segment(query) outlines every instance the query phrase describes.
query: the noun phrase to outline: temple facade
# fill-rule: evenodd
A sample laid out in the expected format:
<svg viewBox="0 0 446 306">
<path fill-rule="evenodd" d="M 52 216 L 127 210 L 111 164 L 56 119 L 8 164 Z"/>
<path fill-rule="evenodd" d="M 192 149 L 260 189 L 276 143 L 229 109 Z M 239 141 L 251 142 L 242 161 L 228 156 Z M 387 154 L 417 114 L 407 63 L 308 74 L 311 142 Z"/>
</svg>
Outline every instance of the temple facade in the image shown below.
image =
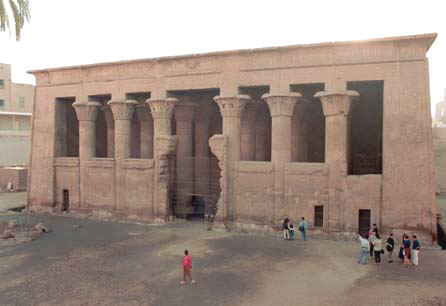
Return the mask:
<svg viewBox="0 0 446 306">
<path fill-rule="evenodd" d="M 433 155 L 430 109 L 428 60 L 425 55 L 435 39 L 436 33 L 362 41 L 327 43 L 212 53 L 48 69 L 30 72 L 36 77 L 35 108 L 33 123 L 29 203 L 33 208 L 107 213 L 122 217 L 166 221 L 171 216 L 215 215 L 215 222 L 228 228 L 251 228 L 272 230 L 286 217 L 297 220 L 304 216 L 312 227 L 331 233 L 367 231 L 373 222 L 383 231 L 407 231 L 434 238 L 436 232 Z"/>
</svg>

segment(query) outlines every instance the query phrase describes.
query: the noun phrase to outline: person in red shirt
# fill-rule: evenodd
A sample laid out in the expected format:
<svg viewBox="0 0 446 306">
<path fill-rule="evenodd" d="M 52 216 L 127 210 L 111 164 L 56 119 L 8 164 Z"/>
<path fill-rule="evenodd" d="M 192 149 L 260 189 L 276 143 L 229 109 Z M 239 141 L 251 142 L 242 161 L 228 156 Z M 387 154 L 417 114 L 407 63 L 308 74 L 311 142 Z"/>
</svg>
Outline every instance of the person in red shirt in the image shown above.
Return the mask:
<svg viewBox="0 0 446 306">
<path fill-rule="evenodd" d="M 192 284 L 196 283 L 194 282 L 196 281 L 192 279 L 192 271 L 191 273 L 192 267 L 192 261 L 190 256 L 189 255 L 188 250 L 185 250 L 184 253 L 185 257 L 184 255 L 182 262 L 183 272 L 183 280 L 181 281 L 181 285 L 184 285 L 186 282 L 186 277 L 188 276 L 191 281 Z"/>
</svg>

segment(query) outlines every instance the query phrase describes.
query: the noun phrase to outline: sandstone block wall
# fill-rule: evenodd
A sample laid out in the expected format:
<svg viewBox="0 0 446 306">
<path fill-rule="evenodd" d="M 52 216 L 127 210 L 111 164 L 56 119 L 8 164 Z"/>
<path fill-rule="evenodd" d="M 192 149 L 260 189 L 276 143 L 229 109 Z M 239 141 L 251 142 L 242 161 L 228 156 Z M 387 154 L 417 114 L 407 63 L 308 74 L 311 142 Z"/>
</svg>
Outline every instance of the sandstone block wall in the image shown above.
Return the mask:
<svg viewBox="0 0 446 306">
<path fill-rule="evenodd" d="M 208 138 L 216 134 L 213 152 L 217 158 L 222 177 L 219 181 L 221 220 L 276 225 L 285 215 L 297 219 L 304 215 L 311 223 L 314 216 L 314 206 L 324 205 L 324 231 L 348 231 L 357 229 L 358 209 L 371 209 L 371 220 L 384 230 L 397 229 L 435 234 L 434 177 L 427 52 L 437 35 L 427 34 L 356 42 L 347 42 L 223 52 L 192 56 L 184 56 L 33 71 L 37 80 L 35 112 L 33 118 L 30 205 L 51 207 L 60 202 L 60 188 L 73 190 L 74 203 L 79 199 L 80 208 L 107 209 L 129 215 L 149 215 L 152 210 L 157 218 L 169 215 L 169 195 L 175 191 L 178 173 L 173 167 L 181 167 L 181 156 L 175 157 L 179 150 L 184 153 L 186 137 L 174 137 L 176 127 L 175 108 L 185 102 L 184 96 L 202 95 L 220 116 L 221 126 L 205 134 Z M 94 108 L 109 99 L 124 107 L 115 108 L 114 121 L 134 120 L 120 115 L 133 112 L 127 97 L 132 93 L 143 93 L 151 99 L 143 107 L 150 109 L 153 117 L 153 159 L 131 159 L 139 154 L 135 144 L 145 139 L 130 140 L 138 127 L 125 128 L 122 122 L 115 126 L 115 154 L 106 158 L 95 158 L 93 143 L 110 137 L 101 118 L 102 133 L 93 134 L 95 118 L 86 116 L 79 131 L 90 132 L 79 142 L 80 160 L 78 173 L 75 166 L 61 165 L 54 148 L 58 142 L 55 103 L 61 98 L 68 98 L 82 105 Z M 382 174 L 353 176 L 348 173 L 350 134 L 349 106 L 358 95 L 347 91 L 347 83 L 353 81 L 378 81 L 383 87 L 382 107 Z M 321 103 L 320 98 L 324 100 L 325 153 L 313 158 L 305 157 L 305 149 L 312 146 L 312 131 L 317 130 L 318 148 L 322 149 L 321 130 L 309 125 L 296 124 L 293 107 L 302 103 Z M 244 109 L 253 110 L 249 104 L 257 101 L 259 93 L 269 93 L 262 103 L 271 119 L 271 135 L 259 142 L 263 162 L 239 160 L 258 157 L 252 151 L 257 144 L 245 121 L 256 122 L 249 116 L 243 116 Z M 194 157 L 194 149 L 189 147 L 191 140 L 195 145 L 205 143 L 204 139 L 193 139 L 201 133 L 187 133 L 187 155 Z M 305 88 L 313 88 L 316 82 L 322 95 L 306 97 Z M 196 112 L 201 119 L 188 124 L 188 129 L 196 128 L 203 119 L 203 113 Z M 329 128 L 336 122 L 342 123 L 342 128 Z M 195 174 L 198 163 L 189 166 Z M 256 93 L 255 99 L 242 94 Z M 305 163 L 291 161 L 319 161 L 315 163 Z M 207 186 L 198 184 L 201 191 Z M 210 121 L 217 121 L 212 113 Z"/>
</svg>

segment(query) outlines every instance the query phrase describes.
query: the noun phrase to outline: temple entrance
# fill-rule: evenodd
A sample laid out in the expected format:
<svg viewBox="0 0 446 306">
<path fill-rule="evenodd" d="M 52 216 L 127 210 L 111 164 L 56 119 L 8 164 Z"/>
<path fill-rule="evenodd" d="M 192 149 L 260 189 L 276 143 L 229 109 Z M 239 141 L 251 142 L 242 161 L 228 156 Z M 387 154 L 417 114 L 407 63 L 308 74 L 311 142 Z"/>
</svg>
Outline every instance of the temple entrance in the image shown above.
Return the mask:
<svg viewBox="0 0 446 306">
<path fill-rule="evenodd" d="M 204 89 L 200 90 L 176 91 L 169 92 L 170 96 L 179 99 L 175 107 L 172 125 L 172 133 L 177 136 L 178 140 L 176 154 L 170 159 L 171 170 L 170 175 L 171 179 L 170 188 L 172 215 L 183 219 L 201 219 L 212 213 L 212 209 L 216 204 L 220 194 L 220 188 L 219 184 L 220 172 L 217 159 L 209 149 L 209 140 L 213 135 L 222 133 L 222 120 L 218 106 L 212 99 L 220 93 L 217 89 Z"/>
</svg>

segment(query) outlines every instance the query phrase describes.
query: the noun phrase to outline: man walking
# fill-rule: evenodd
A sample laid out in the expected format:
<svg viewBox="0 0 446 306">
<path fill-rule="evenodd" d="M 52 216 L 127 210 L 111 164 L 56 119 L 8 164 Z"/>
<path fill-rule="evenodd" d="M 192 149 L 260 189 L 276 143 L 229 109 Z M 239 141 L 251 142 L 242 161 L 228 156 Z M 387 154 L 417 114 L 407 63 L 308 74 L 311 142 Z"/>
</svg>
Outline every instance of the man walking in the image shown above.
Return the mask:
<svg viewBox="0 0 446 306">
<path fill-rule="evenodd" d="M 306 241 L 306 232 L 308 225 L 308 224 L 304 217 L 302 217 L 302 219 L 300 223 L 299 222 L 299 226 L 298 228 L 301 233 L 302 237 L 303 240 Z"/>
</svg>

